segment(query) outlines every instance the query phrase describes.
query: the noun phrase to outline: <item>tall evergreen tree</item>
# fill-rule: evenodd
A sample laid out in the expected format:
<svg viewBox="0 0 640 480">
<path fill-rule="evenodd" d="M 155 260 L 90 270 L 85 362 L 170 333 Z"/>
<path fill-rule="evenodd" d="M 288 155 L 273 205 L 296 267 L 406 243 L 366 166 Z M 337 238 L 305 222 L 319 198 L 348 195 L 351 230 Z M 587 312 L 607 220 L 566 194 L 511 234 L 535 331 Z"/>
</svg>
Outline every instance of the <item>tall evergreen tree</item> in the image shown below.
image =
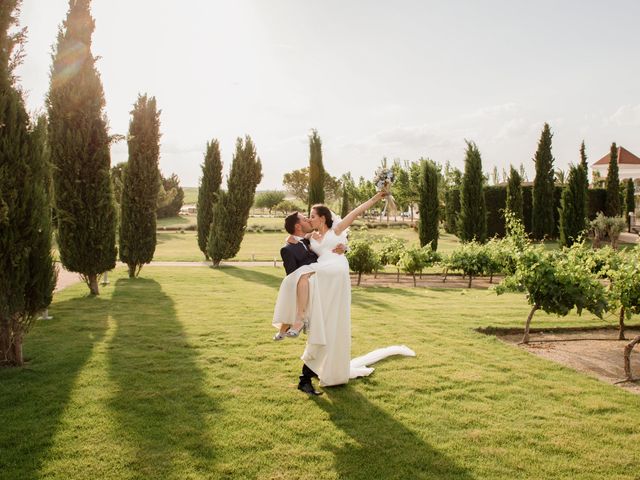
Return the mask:
<svg viewBox="0 0 640 480">
<path fill-rule="evenodd" d="M 262 179 L 262 167 L 254 145 L 250 137 L 246 135 L 244 143 L 241 138 L 237 139 L 235 151 L 227 184 L 227 192 L 221 194 L 219 199 L 213 207 L 212 221 L 208 243 L 208 252 L 214 266 L 218 266 L 221 260 L 234 257 L 239 250 L 244 234 L 250 210 L 254 202 L 255 189 Z"/>
<path fill-rule="evenodd" d="M 589 172 L 585 144 L 583 139 L 581 144 L 580 151 L 580 165 L 584 171 L 584 178 L 585 180 L 584 191 L 586 206 L 586 212 L 589 213 Z"/>
<path fill-rule="evenodd" d="M 129 126 L 128 146 L 129 152 L 129 160 L 124 171 L 122 192 L 119 237 L 119 252 L 120 260 L 128 265 L 130 278 L 136 277 L 144 264 L 151 262 L 156 248 L 156 214 L 158 191 L 160 176 L 158 164 L 160 148 L 159 118 L 161 114 L 157 109 L 155 96 L 150 98 L 145 95 L 139 96 L 133 110 Z"/>
<path fill-rule="evenodd" d="M 518 171 L 512 166 L 510 166 L 510 172 L 507 185 L 506 204 L 506 208 L 513 214 L 515 218 L 522 222 L 524 221 L 523 206 L 522 179 Z"/>
<path fill-rule="evenodd" d="M 319 136 L 317 130 L 313 129 L 311 134 L 309 137 L 310 157 L 309 178 L 309 209 L 313 204 L 324 203 L 325 199 L 324 186 L 326 172 L 323 165 L 322 156 L 322 144 Z"/>
<path fill-rule="evenodd" d="M 432 251 L 437 249 L 439 234 L 439 211 L 438 188 L 438 170 L 432 161 L 423 159 L 421 167 L 420 197 L 419 204 L 420 219 L 419 224 L 419 240 L 422 247 L 430 243 Z"/>
<path fill-rule="evenodd" d="M 484 194 L 484 179 L 482 168 L 481 155 L 475 143 L 467 141 L 467 148 L 465 162 L 465 168 L 461 187 L 460 198 L 461 210 L 459 215 L 458 236 L 464 242 L 468 242 L 474 240 L 481 242 L 486 241 L 487 229 L 487 215 L 486 204 Z"/>
<path fill-rule="evenodd" d="M 59 33 L 53 59 L 50 88 L 47 100 L 49 120 L 49 136 L 54 174 L 55 203 L 58 225 L 58 243 L 61 263 L 69 270 L 80 273 L 88 285 L 92 294 L 99 294 L 98 279 L 101 274 L 115 267 L 116 255 L 116 214 L 110 177 L 110 138 L 107 131 L 107 122 L 104 112 L 104 92 L 91 50 L 91 39 L 95 25 L 90 13 L 90 0 L 70 0 L 68 14 Z"/>
<path fill-rule="evenodd" d="M 198 244 L 206 259 L 209 260 L 207 246 L 211 225 L 213 208 L 214 204 L 217 200 L 222 180 L 222 165 L 218 139 L 212 139 L 212 141 L 207 143 L 205 158 L 202 167 L 202 176 L 200 182 L 198 194 L 197 215 L 197 226 Z"/>
<path fill-rule="evenodd" d="M 542 239 L 546 237 L 552 237 L 554 233 L 554 169 L 553 165 L 554 159 L 551 152 L 552 144 L 552 135 L 549 124 L 545 122 L 534 159 L 536 172 L 533 188 L 532 225 L 534 239 Z"/>
<path fill-rule="evenodd" d="M 49 169 L 47 160 L 46 125 L 42 117 L 35 126 L 31 127 L 22 96 L 15 84 L 13 69 L 20 61 L 19 53 L 24 37 L 24 30 L 10 33 L 17 22 L 19 2 L 14 0 L 0 2 L 0 272 L 0 364 L 23 365 L 22 347 L 25 336 L 33 324 L 37 314 L 51 302 L 53 289 L 55 285 L 55 271 L 51 250 L 51 213 L 48 184 Z"/>
<path fill-rule="evenodd" d="M 349 193 L 347 185 L 343 185 L 342 190 L 341 214 L 342 218 L 343 218 L 348 214 L 350 210 L 349 205 Z"/>
<path fill-rule="evenodd" d="M 585 183 L 586 173 L 582 165 L 575 166 L 573 164 L 570 168 L 568 181 L 562 192 L 559 221 L 560 241 L 561 245 L 566 246 L 571 246 L 585 229 L 587 225 L 587 195 L 584 187 Z"/>
<path fill-rule="evenodd" d="M 629 232 L 631 227 L 629 213 L 631 212 L 635 212 L 635 188 L 633 179 L 630 178 L 625 181 L 626 186 L 625 191 L 625 212 L 624 212 L 627 222 Z"/>
<path fill-rule="evenodd" d="M 610 159 L 606 181 L 606 187 L 607 191 L 606 195 L 605 212 L 606 216 L 613 217 L 619 216 L 621 211 L 620 192 L 620 185 L 618 165 L 618 149 L 616 144 L 614 141 L 611 146 L 610 155 Z"/>
</svg>

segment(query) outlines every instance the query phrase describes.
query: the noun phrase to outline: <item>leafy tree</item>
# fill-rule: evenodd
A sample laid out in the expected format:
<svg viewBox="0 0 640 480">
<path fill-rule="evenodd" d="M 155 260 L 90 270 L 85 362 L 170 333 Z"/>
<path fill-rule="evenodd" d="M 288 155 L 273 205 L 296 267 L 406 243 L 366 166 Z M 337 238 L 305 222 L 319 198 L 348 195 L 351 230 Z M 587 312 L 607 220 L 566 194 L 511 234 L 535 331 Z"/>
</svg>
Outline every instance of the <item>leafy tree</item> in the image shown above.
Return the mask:
<svg viewBox="0 0 640 480">
<path fill-rule="evenodd" d="M 213 215 L 213 205 L 217 201 L 218 195 L 222 181 L 222 165 L 218 139 L 212 139 L 211 142 L 207 142 L 206 150 L 202 171 L 198 193 L 197 214 L 197 227 L 198 245 L 208 261 L 209 259 L 207 246 Z"/>
<path fill-rule="evenodd" d="M 587 216 L 587 203 L 585 186 L 586 173 L 582 166 L 572 166 L 570 168 L 568 182 L 562 192 L 560 212 L 560 243 L 564 246 L 571 246 L 579 237 L 586 228 Z"/>
<path fill-rule="evenodd" d="M 435 165 L 429 160 L 422 161 L 422 172 L 419 209 L 420 213 L 419 232 L 419 238 L 421 246 L 429 245 L 433 250 L 437 250 L 437 245 L 439 233 L 439 212 L 438 189 L 438 174 Z"/>
<path fill-rule="evenodd" d="M 399 239 L 395 237 L 383 237 L 384 239 L 379 254 L 380 262 L 382 266 L 389 265 L 394 265 L 397 269 L 397 281 L 399 284 L 400 278 L 400 262 L 405 249 L 405 240 Z"/>
<path fill-rule="evenodd" d="M 47 99 L 49 123 L 49 139 L 52 162 L 55 167 L 53 171 L 60 260 L 67 270 L 80 273 L 88 285 L 92 294 L 99 294 L 98 279 L 101 274 L 115 267 L 116 255 L 116 213 L 110 179 L 110 138 L 107 131 L 107 122 L 104 112 L 105 103 L 103 89 L 91 50 L 91 39 L 95 25 L 90 13 L 90 0 L 77 0 L 70 3 L 68 14 L 59 32 L 53 58 L 50 89 Z"/>
<path fill-rule="evenodd" d="M 487 228 L 487 215 L 483 187 L 483 180 L 481 156 L 479 151 L 475 143 L 467 141 L 467 146 L 464 175 L 462 181 L 460 198 L 461 208 L 459 216 L 458 235 L 463 242 L 468 242 L 474 240 L 478 241 L 482 243 L 486 240 Z"/>
<path fill-rule="evenodd" d="M 450 254 L 445 261 L 445 267 L 448 274 L 448 270 L 457 270 L 462 271 L 464 275 L 468 277 L 468 288 L 471 288 L 473 277 L 481 275 L 487 271 L 490 260 L 487 249 L 484 248 L 482 244 L 473 240 L 462 244 L 453 251 Z"/>
<path fill-rule="evenodd" d="M 522 179 L 516 168 L 510 165 L 510 172 L 507 185 L 507 190 L 506 207 L 519 221 L 523 221 L 524 217 L 523 210 Z"/>
<path fill-rule="evenodd" d="M 414 287 L 417 287 L 416 274 L 421 273 L 424 269 L 441 261 L 441 256 L 428 244 L 423 247 L 414 247 L 405 249 L 400 259 L 400 263 L 404 271 L 412 275 L 413 279 Z"/>
<path fill-rule="evenodd" d="M 309 209 L 312 205 L 324 203 L 325 199 L 324 184 L 325 176 L 325 172 L 322 160 L 322 145 L 320 137 L 318 135 L 317 130 L 313 129 L 311 134 L 309 137 L 309 147 L 310 151 L 309 164 Z"/>
<path fill-rule="evenodd" d="M 308 191 L 309 187 L 309 168 L 306 167 L 301 169 L 284 174 L 283 179 L 283 185 L 286 191 L 288 192 L 304 203 L 309 204 L 309 195 Z"/>
<path fill-rule="evenodd" d="M 552 237 L 554 233 L 554 169 L 553 165 L 554 159 L 551 152 L 552 144 L 552 135 L 549 124 L 545 122 L 534 159 L 536 171 L 533 188 L 533 210 L 532 217 L 533 237 L 540 240 L 546 237 Z"/>
<path fill-rule="evenodd" d="M 628 229 L 629 233 L 631 226 L 629 212 L 635 212 L 635 188 L 633 179 L 626 179 L 625 198 L 625 210 L 624 215 L 627 222 Z"/>
<path fill-rule="evenodd" d="M 523 343 L 529 343 L 529 330 L 532 319 L 537 310 L 542 310 L 550 314 L 565 316 L 575 307 L 579 315 L 584 308 L 600 318 L 608 307 L 606 295 L 603 285 L 591 272 L 586 264 L 574 261 L 564 252 L 559 250 L 547 252 L 542 245 L 533 247 L 529 246 L 518 256 L 516 269 L 514 274 L 505 278 L 495 291 L 499 294 L 509 291 L 526 291 L 527 299 L 532 308 L 526 320 L 523 339 Z M 580 244 L 575 244 L 574 248 L 581 248 Z"/>
<path fill-rule="evenodd" d="M 262 166 L 251 138 L 247 135 L 244 141 L 238 137 L 236 144 L 236 149 L 227 183 L 227 192 L 221 192 L 219 200 L 214 204 L 212 223 L 208 244 L 208 252 L 214 266 L 218 266 L 223 259 L 234 257 L 239 250 L 243 237 L 256 189 L 262 178 Z"/>
<path fill-rule="evenodd" d="M 276 204 L 275 210 L 282 213 L 284 215 L 295 212 L 296 211 L 300 212 L 304 211 L 305 207 L 289 200 L 282 200 L 277 206 Z"/>
<path fill-rule="evenodd" d="M 611 146 L 610 155 L 610 159 L 606 181 L 607 194 L 606 195 L 605 213 L 607 216 L 614 217 L 619 215 L 621 210 L 620 205 L 620 194 L 619 190 L 620 186 L 619 174 L 617 158 L 618 153 L 618 149 L 614 141 Z"/>
<path fill-rule="evenodd" d="M 156 209 L 158 193 L 158 184 L 160 177 L 158 166 L 160 147 L 159 143 L 160 139 L 160 113 L 157 109 L 155 97 L 149 98 L 145 95 L 139 96 L 133 110 L 129 128 L 128 146 L 129 152 L 129 159 L 124 173 L 121 206 L 121 220 L 119 232 L 119 252 L 120 260 L 128 265 L 129 278 L 137 277 L 144 264 L 151 262 L 156 248 Z"/>
<path fill-rule="evenodd" d="M 266 191 L 260 193 L 256 195 L 254 205 L 257 208 L 261 208 L 268 209 L 270 215 L 273 209 L 280 203 L 285 199 L 285 193 L 280 191 Z"/>
<path fill-rule="evenodd" d="M 375 251 L 372 247 L 370 241 L 366 239 L 358 239 L 353 241 L 352 241 L 346 254 L 349 263 L 350 269 L 358 275 L 357 285 L 359 286 L 361 282 L 361 277 L 363 273 L 370 273 L 379 268 L 380 264 L 379 258 Z"/>
<path fill-rule="evenodd" d="M 173 173 L 168 177 L 165 178 L 161 173 L 161 179 L 160 192 L 158 199 L 157 218 L 168 218 L 178 216 L 184 202 L 184 192 L 180 184 L 180 180 L 177 174 Z"/>
</svg>

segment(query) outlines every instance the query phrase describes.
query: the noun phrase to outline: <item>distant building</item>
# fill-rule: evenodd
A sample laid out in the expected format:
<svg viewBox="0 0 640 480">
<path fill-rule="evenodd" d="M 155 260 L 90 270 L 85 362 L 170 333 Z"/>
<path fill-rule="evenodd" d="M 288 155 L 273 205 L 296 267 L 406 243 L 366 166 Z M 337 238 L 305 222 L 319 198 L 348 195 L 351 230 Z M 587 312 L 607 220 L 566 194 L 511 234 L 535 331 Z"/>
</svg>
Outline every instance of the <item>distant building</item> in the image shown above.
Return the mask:
<svg viewBox="0 0 640 480">
<path fill-rule="evenodd" d="M 640 189 L 640 158 L 624 148 L 620 146 L 618 149 L 618 162 L 619 176 L 620 180 L 632 178 L 634 181 L 636 192 Z M 592 170 L 596 178 L 598 175 L 603 183 L 606 179 L 610 160 L 610 152 L 592 165 Z"/>
</svg>

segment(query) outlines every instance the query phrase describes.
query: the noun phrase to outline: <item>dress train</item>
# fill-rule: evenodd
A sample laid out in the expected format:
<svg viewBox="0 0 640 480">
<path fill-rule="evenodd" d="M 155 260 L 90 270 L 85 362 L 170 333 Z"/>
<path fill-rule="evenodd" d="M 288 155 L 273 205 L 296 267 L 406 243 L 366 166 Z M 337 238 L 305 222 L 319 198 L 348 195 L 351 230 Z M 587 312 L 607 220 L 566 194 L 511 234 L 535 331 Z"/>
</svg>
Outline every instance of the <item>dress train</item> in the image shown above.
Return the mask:
<svg viewBox="0 0 640 480">
<path fill-rule="evenodd" d="M 357 357 L 351 360 L 350 365 L 350 379 L 367 376 L 371 374 L 375 369 L 367 366 L 377 362 L 390 356 L 397 355 L 410 356 L 415 357 L 416 355 L 414 351 L 404 345 L 396 345 L 377 349 L 363 356 Z"/>
</svg>

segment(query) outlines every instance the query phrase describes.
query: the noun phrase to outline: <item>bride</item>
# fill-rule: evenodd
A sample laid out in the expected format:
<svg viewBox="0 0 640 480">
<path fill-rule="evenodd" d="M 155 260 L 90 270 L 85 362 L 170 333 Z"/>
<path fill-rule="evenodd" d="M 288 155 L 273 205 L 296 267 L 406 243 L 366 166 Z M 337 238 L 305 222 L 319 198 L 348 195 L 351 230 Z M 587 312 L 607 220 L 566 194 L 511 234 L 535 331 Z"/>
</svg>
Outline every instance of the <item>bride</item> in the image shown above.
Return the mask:
<svg viewBox="0 0 640 480">
<path fill-rule="evenodd" d="M 406 347 L 391 347 L 377 350 L 357 359 L 350 360 L 351 340 L 350 312 L 351 308 L 351 285 L 348 262 L 345 256 L 333 251 L 339 243 L 346 244 L 346 232 L 353 221 L 387 195 L 381 191 L 346 215 L 344 219 L 338 219 L 325 205 L 314 205 L 311 210 L 310 220 L 313 230 L 310 240 L 310 247 L 318 256 L 318 262 L 302 266 L 287 276 L 281 285 L 275 307 L 273 324 L 277 329 L 283 324 L 292 324 L 289 336 L 297 336 L 308 319 L 308 338 L 305 350 L 301 358 L 308 369 L 318 376 L 322 386 L 333 386 L 347 383 L 350 378 L 368 375 L 374 370 L 367 365 L 393 354 L 416 355 Z"/>
</svg>

